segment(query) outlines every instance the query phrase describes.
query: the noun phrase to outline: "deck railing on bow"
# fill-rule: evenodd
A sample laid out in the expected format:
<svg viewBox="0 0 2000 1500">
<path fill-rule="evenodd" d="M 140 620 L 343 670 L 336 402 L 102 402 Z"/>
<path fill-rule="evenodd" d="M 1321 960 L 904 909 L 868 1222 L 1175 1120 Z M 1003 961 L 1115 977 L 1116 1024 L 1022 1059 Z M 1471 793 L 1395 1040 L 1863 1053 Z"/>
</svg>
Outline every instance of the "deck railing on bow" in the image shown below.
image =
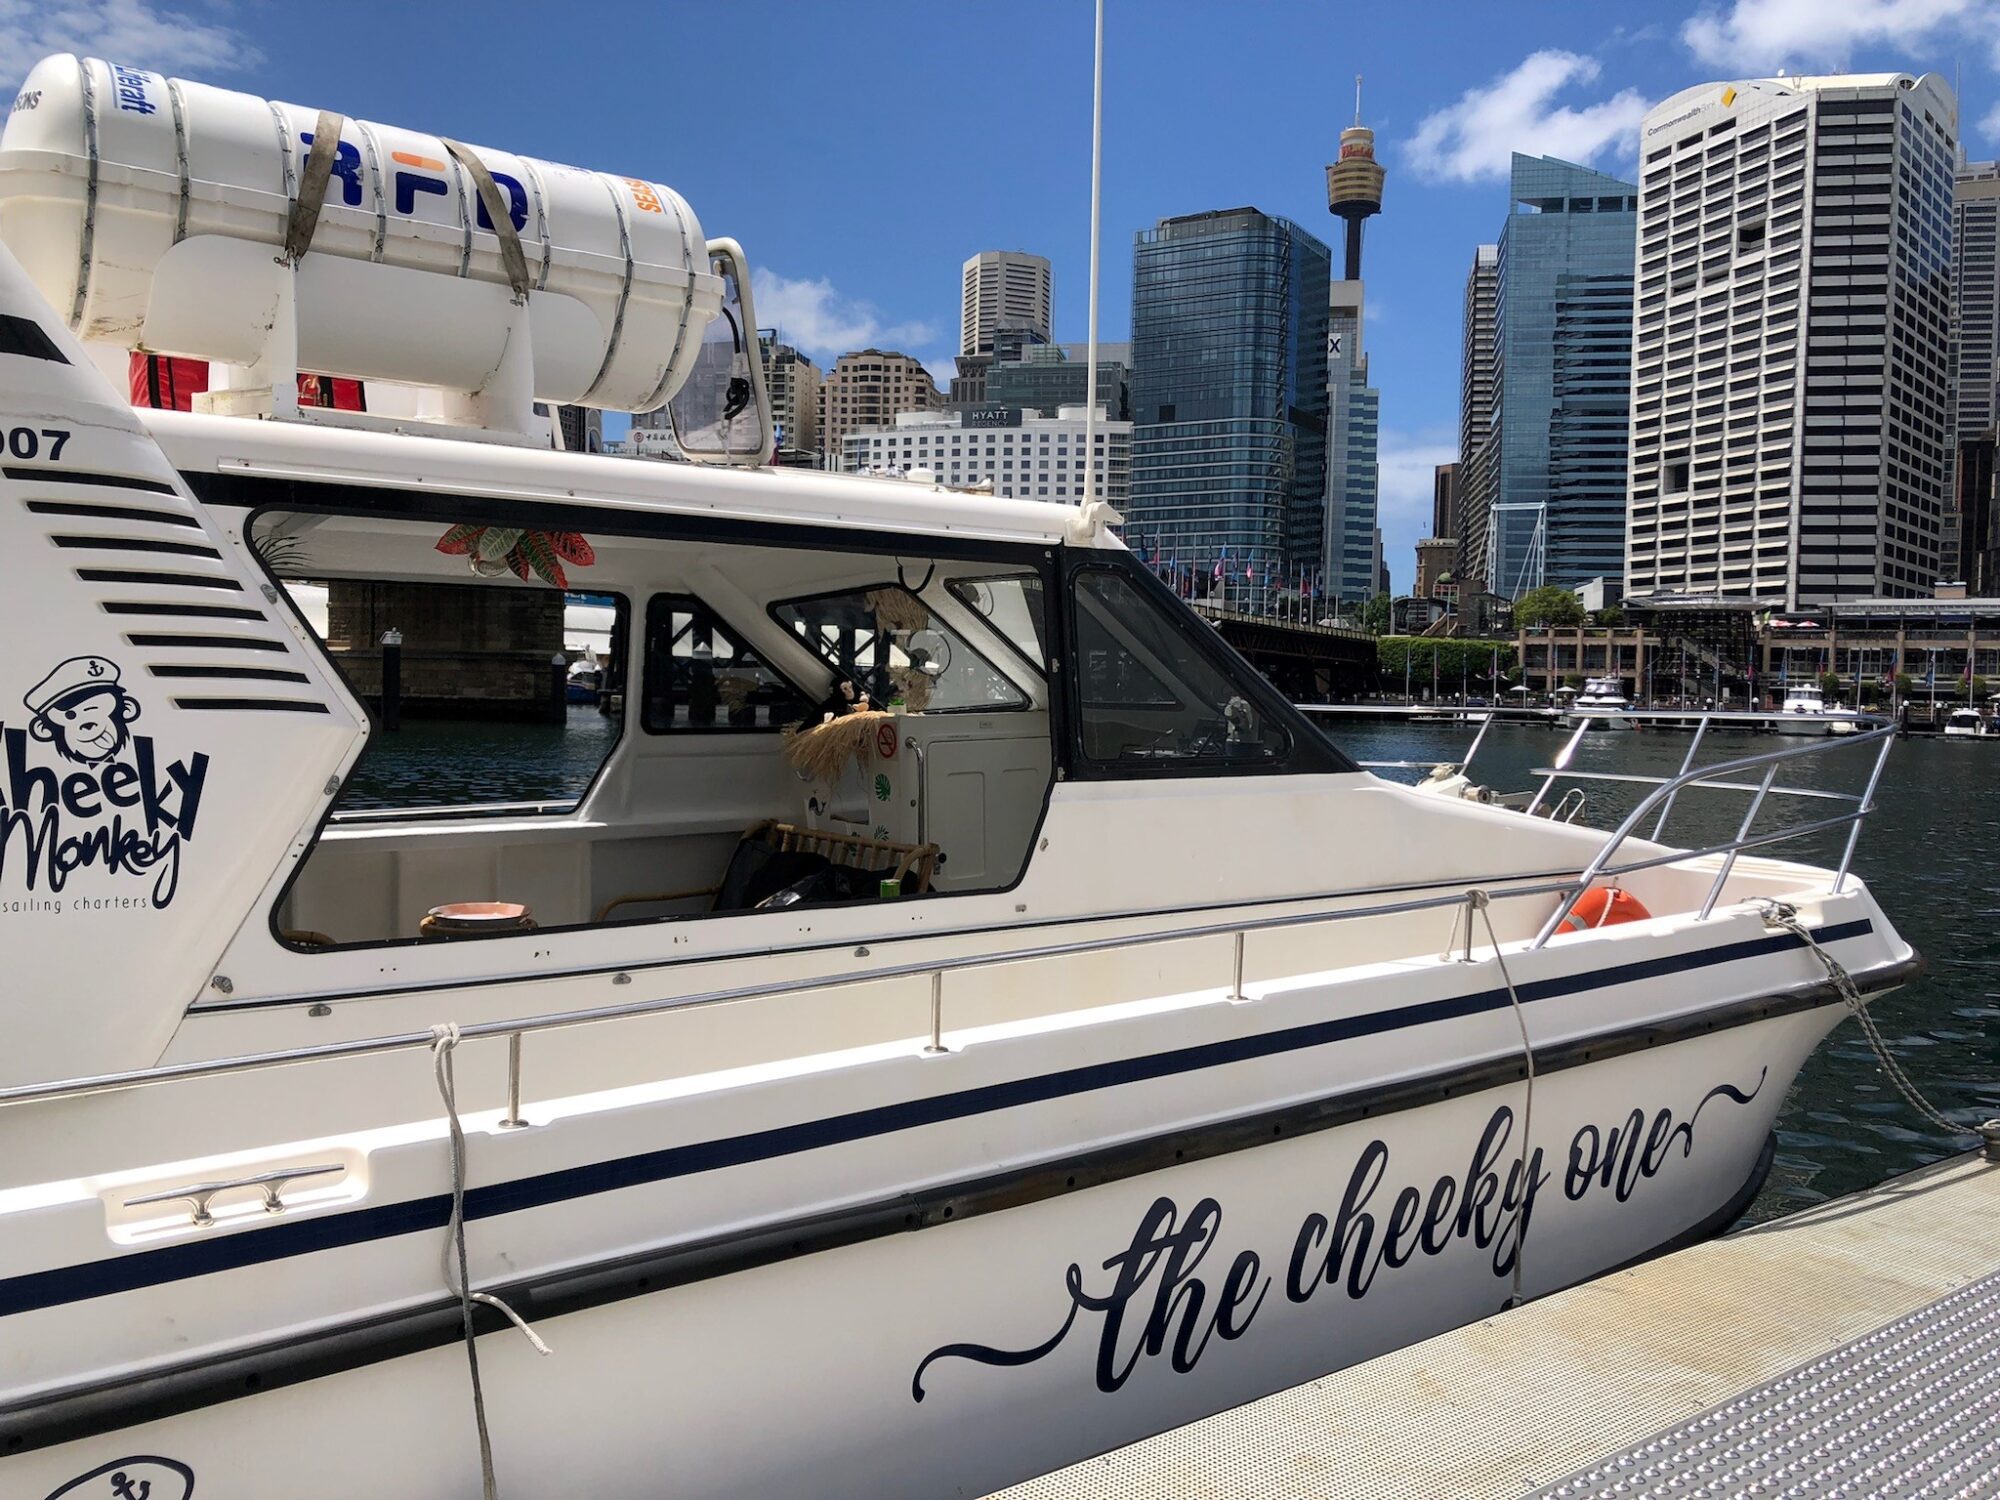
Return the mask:
<svg viewBox="0 0 2000 1500">
<path fill-rule="evenodd" d="M 1590 883 L 1672 861 L 1655 857 L 1619 865 L 1612 859 L 1651 813 L 1658 812 L 1647 841 L 1659 843 L 1682 790 L 1748 792 L 1752 799 L 1734 839 L 1705 851 L 1723 858 L 1698 914 L 1704 920 L 1710 915 L 1743 849 L 1789 841 L 1844 827 L 1848 834 L 1830 888 L 1837 894 L 1845 884 L 1863 822 L 1871 811 L 1888 753 L 1899 726 L 1890 720 L 1861 714 L 1839 721 L 1852 732 L 1815 738 L 1808 743 L 1734 758 L 1697 768 L 1694 762 L 1709 729 L 1716 723 L 1764 724 L 1769 715 L 1705 712 L 1701 715 L 1679 772 L 1669 777 L 1572 769 L 1571 760 L 1591 727 L 1613 717 L 1623 722 L 1659 721 L 1685 724 L 1688 714 L 1671 711 L 1619 710 L 1615 714 L 1584 715 L 1552 766 L 1535 772 L 1543 781 L 1526 811 L 1533 816 L 1557 781 L 1644 784 L 1652 787 L 1613 832 L 1582 873 L 1579 884 L 1544 925 L 1533 946 L 1540 948 L 1559 928 Z M 1837 754 L 1865 745 L 1876 746 L 1864 788 L 1859 794 L 1811 787 L 1779 785 L 1776 780 L 1779 769 L 1789 762 Z M 1762 834 L 1753 831 L 1767 800 L 1772 796 L 1825 800 L 1845 805 L 1845 811 Z M 1721 780 L 1761 768 L 1765 773 L 1760 781 Z"/>
</svg>

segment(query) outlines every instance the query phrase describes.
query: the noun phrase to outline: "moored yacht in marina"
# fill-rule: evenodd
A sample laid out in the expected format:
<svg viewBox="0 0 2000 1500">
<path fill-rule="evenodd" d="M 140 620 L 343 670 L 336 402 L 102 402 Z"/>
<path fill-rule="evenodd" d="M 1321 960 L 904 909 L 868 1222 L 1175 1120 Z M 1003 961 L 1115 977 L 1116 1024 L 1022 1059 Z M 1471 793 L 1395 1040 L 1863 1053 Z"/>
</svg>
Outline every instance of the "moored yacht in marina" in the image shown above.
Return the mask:
<svg viewBox="0 0 2000 1500">
<path fill-rule="evenodd" d="M 1803 682 L 1787 685 L 1777 715 L 1769 724 L 1774 733 L 1789 735 L 1828 735 L 1853 733 L 1864 720 L 1857 711 L 1827 702 L 1822 688 L 1816 683 Z"/>
<path fill-rule="evenodd" d="M 1992 720 L 1977 709 L 1966 705 L 1951 710 L 1945 718 L 1942 732 L 1944 736 L 1958 738 L 1994 738 L 1997 733 Z"/>
<path fill-rule="evenodd" d="M 118 1477 L 162 1500 L 481 1492 L 621 1494 L 653 1474 L 677 1495 L 970 1496 L 1403 1345 L 1713 1231 L 1739 1214 L 1769 1168 L 1772 1119 L 1803 1059 L 1847 1012 L 1822 956 L 1875 996 L 1919 962 L 1848 866 L 1891 730 L 1684 770 L 1609 833 L 1392 785 L 1365 772 L 1238 657 L 1117 539 L 1114 513 L 767 466 L 772 438 L 744 257 L 669 189 L 63 55 L 33 70 L 0 142 L 0 544 L 12 561 L 0 708 L 0 1494 L 80 1497 Z M 467 613 L 541 610 L 581 582 L 614 613 L 603 671 L 620 719 L 605 763 L 573 802 L 354 811 L 342 795 L 377 738 L 360 672 L 294 605 L 287 585 L 413 590 Z M 560 451 L 550 406 L 673 411 L 687 464 Z M 1784 765 L 1845 756 L 1866 783 L 1823 818 L 1771 833 L 1755 822 Z M 1764 785 L 1737 839 L 1689 850 L 1665 838 L 1674 801 L 1753 769 Z M 208 361 L 211 388 L 193 413 L 131 409 L 123 378 L 133 352 Z M 366 411 L 301 406 L 299 372 L 365 382 Z M 1778 859 L 1770 846 L 1813 830 L 1845 836 L 1836 868 Z"/>
<path fill-rule="evenodd" d="M 1638 721 L 1630 717 L 1631 703 L 1617 677 L 1598 677 L 1588 679 L 1584 688 L 1574 697 L 1564 715 L 1564 722 L 1573 727 L 1588 722 L 1592 728 L 1635 729 Z"/>
</svg>

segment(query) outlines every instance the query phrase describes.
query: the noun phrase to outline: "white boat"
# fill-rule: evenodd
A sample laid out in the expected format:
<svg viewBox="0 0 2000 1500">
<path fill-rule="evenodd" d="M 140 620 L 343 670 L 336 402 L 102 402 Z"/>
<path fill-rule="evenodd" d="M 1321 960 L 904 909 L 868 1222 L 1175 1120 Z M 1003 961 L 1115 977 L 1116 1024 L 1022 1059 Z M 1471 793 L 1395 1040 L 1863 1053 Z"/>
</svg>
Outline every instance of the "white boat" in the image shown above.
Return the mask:
<svg viewBox="0 0 2000 1500">
<path fill-rule="evenodd" d="M 1773 732 L 1786 735 L 1842 735 L 1855 733 L 1863 721 L 1863 716 L 1854 710 L 1826 702 L 1823 690 L 1817 683 L 1803 682 L 1788 685 L 1785 689 L 1779 710 L 1769 723 Z"/>
<path fill-rule="evenodd" d="M 1859 879 L 1739 843 L 1686 851 L 1659 841 L 1672 799 L 1841 746 L 1800 746 L 1692 771 L 1654 788 L 1610 834 L 1393 786 L 1362 771 L 1128 554 L 1104 511 L 942 493 L 917 484 L 774 468 L 742 257 L 668 191 L 63 56 L 36 67 L 0 141 L 0 545 L 11 559 L 0 694 L 0 1493 L 10 1496 L 478 1495 L 484 1451 L 504 1495 L 925 1496 L 984 1492 L 1537 1297 L 1729 1223 L 1763 1180 L 1776 1110 L 1805 1057 L 1847 1012 L 1810 942 L 1878 995 L 1918 962 Z M 626 708 L 591 786 L 571 805 L 347 813 L 342 790 L 376 734 L 360 694 L 372 641 L 343 612 L 377 585 L 456 592 L 466 609 L 539 610 L 551 553 L 616 605 Z M 735 469 L 557 451 L 535 401 L 637 407 L 672 396 L 685 449 L 748 461 Z M 122 374 L 137 342 L 211 361 L 208 412 L 131 410 Z M 298 408 L 299 367 L 368 381 L 367 413 Z M 287 602 L 277 563 L 334 591 L 326 637 Z M 1573 911 L 1615 884 L 1650 916 L 1597 928 Z"/>
<path fill-rule="evenodd" d="M 1995 737 L 1996 733 L 1992 720 L 1975 709 L 1968 707 L 1959 707 L 1950 711 L 1944 723 L 1943 734 L 1948 737 L 1983 738 Z"/>
<path fill-rule="evenodd" d="M 1588 721 L 1593 728 L 1628 730 L 1638 728 L 1638 721 L 1630 717 L 1631 704 L 1617 677 L 1595 677 L 1587 680 L 1585 688 L 1574 697 L 1564 715 L 1564 722 L 1573 728 Z"/>
</svg>

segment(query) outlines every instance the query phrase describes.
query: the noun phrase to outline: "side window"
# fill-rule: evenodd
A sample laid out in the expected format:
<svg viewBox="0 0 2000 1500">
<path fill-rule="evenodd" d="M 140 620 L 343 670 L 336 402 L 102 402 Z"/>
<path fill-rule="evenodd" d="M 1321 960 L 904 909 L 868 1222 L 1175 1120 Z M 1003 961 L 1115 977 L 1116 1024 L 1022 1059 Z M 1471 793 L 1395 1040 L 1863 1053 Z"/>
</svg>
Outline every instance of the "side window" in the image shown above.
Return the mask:
<svg viewBox="0 0 2000 1500">
<path fill-rule="evenodd" d="M 953 597 L 983 618 L 1039 676 L 1045 675 L 1048 656 L 1046 636 L 1044 585 L 1039 573 L 1021 572 L 986 577 L 953 579 L 946 585 Z"/>
<path fill-rule="evenodd" d="M 772 615 L 839 671 L 856 682 L 878 709 L 900 703 L 913 712 L 989 711 L 1025 707 L 1026 700 L 1020 689 L 931 611 L 916 595 L 894 583 L 782 602 L 772 607 Z"/>
<path fill-rule="evenodd" d="M 1260 695 L 1241 682 L 1193 631 L 1208 626 L 1177 621 L 1117 570 L 1092 567 L 1078 572 L 1074 585 L 1079 714 L 1084 753 L 1089 760 L 1128 767 L 1186 765 L 1245 766 L 1272 765 L 1286 759 L 1292 739 L 1285 726 L 1271 721 L 1259 703 Z"/>
<path fill-rule="evenodd" d="M 647 606 L 641 725 L 652 734 L 689 731 L 778 731 L 805 718 L 809 705 L 805 696 L 738 639 L 704 602 L 685 595 L 654 595 Z"/>
</svg>

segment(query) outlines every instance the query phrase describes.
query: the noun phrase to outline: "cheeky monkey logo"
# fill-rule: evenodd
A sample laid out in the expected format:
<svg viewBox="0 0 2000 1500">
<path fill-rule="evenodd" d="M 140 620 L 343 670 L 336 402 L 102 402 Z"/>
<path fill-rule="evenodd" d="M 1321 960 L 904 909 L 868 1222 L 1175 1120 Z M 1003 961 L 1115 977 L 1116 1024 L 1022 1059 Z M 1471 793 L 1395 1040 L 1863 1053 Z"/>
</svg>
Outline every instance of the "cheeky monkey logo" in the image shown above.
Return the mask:
<svg viewBox="0 0 2000 1500">
<path fill-rule="evenodd" d="M 209 758 L 204 752 L 160 766 L 151 737 L 132 730 L 142 713 L 140 703 L 122 683 L 120 668 L 105 656 L 87 655 L 64 660 L 22 698 L 30 716 L 22 727 L 0 722 L 0 913 L 63 913 L 69 880 L 85 868 L 150 880 L 144 894 L 67 897 L 69 908 L 87 910 L 169 905 L 177 890 L 182 845 L 192 840 Z M 28 894 L 9 900 L 7 886 L 16 885 Z"/>
</svg>

